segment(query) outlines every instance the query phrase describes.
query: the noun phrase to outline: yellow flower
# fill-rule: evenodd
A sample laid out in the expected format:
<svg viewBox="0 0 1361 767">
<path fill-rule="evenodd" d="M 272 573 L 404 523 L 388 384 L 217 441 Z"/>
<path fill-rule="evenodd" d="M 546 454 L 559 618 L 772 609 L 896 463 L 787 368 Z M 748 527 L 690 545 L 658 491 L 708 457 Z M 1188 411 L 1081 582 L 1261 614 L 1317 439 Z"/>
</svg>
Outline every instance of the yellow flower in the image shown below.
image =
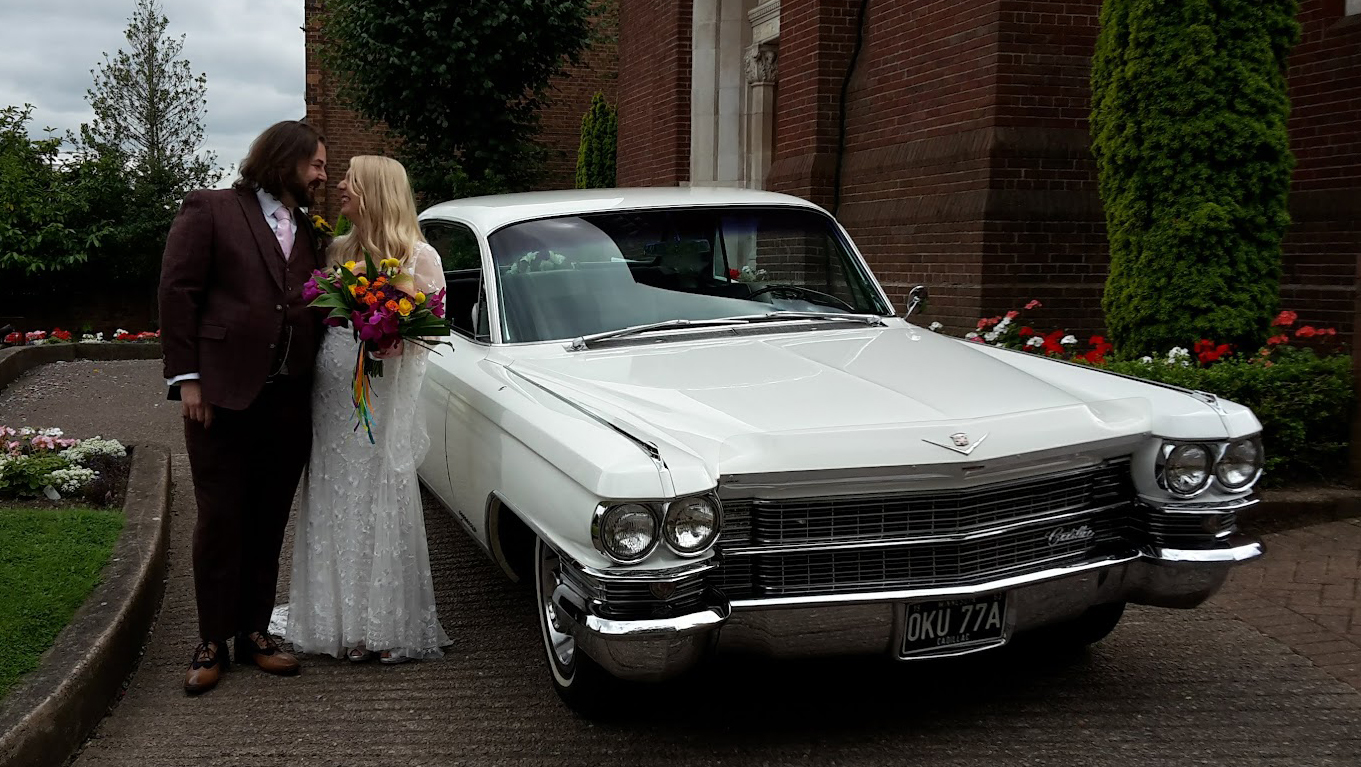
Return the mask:
<svg viewBox="0 0 1361 767">
<path fill-rule="evenodd" d="M 417 292 L 414 297 L 416 304 L 424 304 L 426 300 L 426 295 L 422 292 Z"/>
<path fill-rule="evenodd" d="M 409 315 L 414 308 L 414 305 L 408 299 L 404 298 L 398 302 L 398 313 L 404 317 Z"/>
<path fill-rule="evenodd" d="M 358 287 L 359 286 L 354 285 L 350 285 L 349 289 L 352 295 L 357 295 Z"/>
<path fill-rule="evenodd" d="M 349 261 L 344 264 L 344 268 L 345 268 L 353 273 L 357 265 L 355 261 Z"/>
<path fill-rule="evenodd" d="M 363 276 L 359 276 L 357 279 L 358 284 L 362 286 L 366 286 L 370 283 L 367 278 Z"/>
</svg>

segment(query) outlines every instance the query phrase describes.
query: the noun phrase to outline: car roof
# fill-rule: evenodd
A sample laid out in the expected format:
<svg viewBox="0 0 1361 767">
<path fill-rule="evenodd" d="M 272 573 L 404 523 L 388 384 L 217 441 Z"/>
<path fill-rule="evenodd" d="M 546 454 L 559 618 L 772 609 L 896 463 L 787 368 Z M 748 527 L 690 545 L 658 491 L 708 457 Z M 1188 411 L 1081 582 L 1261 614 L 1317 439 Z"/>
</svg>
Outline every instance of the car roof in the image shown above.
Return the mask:
<svg viewBox="0 0 1361 767">
<path fill-rule="evenodd" d="M 464 221 L 488 233 L 512 223 L 552 217 L 651 208 L 731 206 L 791 206 L 826 212 L 821 208 L 800 198 L 784 194 L 748 189 L 704 187 L 632 188 L 565 190 L 506 194 L 458 199 L 433 205 L 420 214 L 420 220 L 448 218 Z"/>
</svg>

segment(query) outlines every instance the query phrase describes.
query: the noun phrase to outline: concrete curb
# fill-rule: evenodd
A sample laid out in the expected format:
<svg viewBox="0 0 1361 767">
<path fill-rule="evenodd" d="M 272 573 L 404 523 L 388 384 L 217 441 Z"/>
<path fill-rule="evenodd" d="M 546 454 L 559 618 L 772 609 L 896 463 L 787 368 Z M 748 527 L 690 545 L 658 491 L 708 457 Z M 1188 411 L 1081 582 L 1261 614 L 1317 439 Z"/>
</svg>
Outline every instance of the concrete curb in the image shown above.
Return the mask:
<svg viewBox="0 0 1361 767">
<path fill-rule="evenodd" d="M 41 666 L 10 692 L 0 706 L 0 767 L 53 767 L 64 764 L 100 722 L 135 666 L 164 592 L 170 513 L 171 470 L 168 450 L 154 446 L 136 446 L 132 451 L 132 464 L 125 505 L 125 525 L 100 582 L 41 661 Z"/>
<path fill-rule="evenodd" d="M 1361 490 L 1342 487 L 1324 489 L 1304 490 L 1281 489 L 1265 491 L 1262 495 L 1262 502 L 1254 507 L 1239 513 L 1239 523 L 1243 530 L 1255 535 L 1262 535 L 1348 519 L 1361 518 Z"/>
<path fill-rule="evenodd" d="M 0 389 L 5 388 L 25 372 L 43 364 L 80 359 L 105 361 L 120 360 L 145 360 L 162 358 L 160 343 L 121 343 L 63 343 L 13 347 L 0 349 Z"/>
</svg>

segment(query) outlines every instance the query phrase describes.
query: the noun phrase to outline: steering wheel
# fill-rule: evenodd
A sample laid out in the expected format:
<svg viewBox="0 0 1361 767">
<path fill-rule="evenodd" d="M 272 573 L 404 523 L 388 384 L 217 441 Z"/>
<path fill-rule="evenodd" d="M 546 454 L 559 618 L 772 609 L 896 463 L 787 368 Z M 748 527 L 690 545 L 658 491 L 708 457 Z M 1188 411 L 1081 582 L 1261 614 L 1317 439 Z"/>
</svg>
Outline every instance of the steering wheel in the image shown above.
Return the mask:
<svg viewBox="0 0 1361 767">
<path fill-rule="evenodd" d="M 750 293 L 746 298 L 753 299 L 762 294 L 771 293 L 778 296 L 782 293 L 791 294 L 795 297 L 826 306 L 832 306 L 850 313 L 857 313 L 856 308 L 838 297 L 809 288 L 797 285 L 777 284 L 763 287 Z"/>
</svg>

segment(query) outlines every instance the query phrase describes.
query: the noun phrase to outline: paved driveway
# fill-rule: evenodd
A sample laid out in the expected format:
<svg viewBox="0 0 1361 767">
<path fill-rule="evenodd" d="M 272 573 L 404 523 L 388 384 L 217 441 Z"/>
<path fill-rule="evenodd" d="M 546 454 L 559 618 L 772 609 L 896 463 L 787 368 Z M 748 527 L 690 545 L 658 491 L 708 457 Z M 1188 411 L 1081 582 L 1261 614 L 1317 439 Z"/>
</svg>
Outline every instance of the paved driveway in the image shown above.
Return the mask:
<svg viewBox="0 0 1361 767">
<path fill-rule="evenodd" d="M 194 512 L 176 414 L 165 402 L 156 363 L 81 363 L 36 370 L 0 394 L 0 423 L 62 426 L 72 433 L 166 443 L 176 455 L 170 574 L 163 610 L 130 688 L 77 760 L 77 766 L 248 765 L 885 765 L 1356 765 L 1361 763 L 1361 694 L 1342 677 L 1235 617 L 1255 571 L 1209 606 L 1190 613 L 1133 608 L 1112 637 L 1085 654 L 1055 657 L 1035 647 L 1015 647 L 982 660 L 927 666 L 864 661 L 789 664 L 723 659 L 680 683 L 642 689 L 620 704 L 631 713 L 622 721 L 603 724 L 579 720 L 559 704 L 545 677 L 529 594 L 510 584 L 442 510 L 427 504 L 431 552 L 442 618 L 455 644 L 444 660 L 392 667 L 309 659 L 300 678 L 281 679 L 238 667 L 209 695 L 189 700 L 179 688 L 195 635 L 188 543 Z M 1308 547 L 1283 546 L 1282 557 L 1311 557 Z"/>
</svg>

